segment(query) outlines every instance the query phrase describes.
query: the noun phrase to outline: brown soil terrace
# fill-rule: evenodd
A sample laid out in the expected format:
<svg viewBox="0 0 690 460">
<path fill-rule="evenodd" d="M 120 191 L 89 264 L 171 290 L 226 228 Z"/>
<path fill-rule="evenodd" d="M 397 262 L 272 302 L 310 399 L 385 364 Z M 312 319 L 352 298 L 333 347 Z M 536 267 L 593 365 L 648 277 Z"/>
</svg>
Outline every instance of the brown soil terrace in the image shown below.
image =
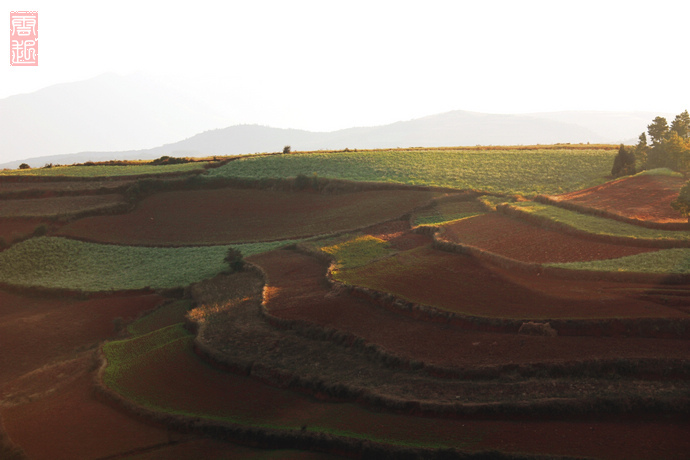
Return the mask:
<svg viewBox="0 0 690 460">
<path fill-rule="evenodd" d="M 222 189 L 159 193 L 142 200 L 134 211 L 123 215 L 101 216 L 81 219 L 62 228 L 57 235 L 102 242 L 133 245 L 198 244 L 225 244 L 233 242 L 250 242 L 294 238 L 355 229 L 395 218 L 429 202 L 433 195 L 429 192 L 401 190 L 378 190 L 331 195 L 302 192 L 279 192 L 267 190 L 235 189 Z"/>
<path fill-rule="evenodd" d="M 683 359 L 690 351 L 690 344 L 684 340 L 576 337 L 549 338 L 463 330 L 445 322 L 435 322 L 423 316 L 411 317 L 378 306 L 367 299 L 334 294 L 325 280 L 326 268 L 325 264 L 309 256 L 292 251 L 282 250 L 255 256 L 249 259 L 265 271 L 267 278 L 265 293 L 266 308 L 270 315 L 289 321 L 297 321 L 345 332 L 364 339 L 368 343 L 375 343 L 392 354 L 446 368 L 542 362 L 566 362 L 588 360 L 665 357 Z M 480 299 L 487 295 L 515 299 L 515 293 L 497 292 L 499 284 L 504 284 L 486 271 L 485 276 L 465 291 L 448 294 L 452 300 L 469 296 Z M 439 292 L 439 286 L 448 280 L 434 284 L 435 275 L 414 282 L 412 277 L 406 277 L 396 284 L 427 293 Z M 466 275 L 475 277 L 480 266 L 468 261 Z M 538 301 L 535 291 L 522 297 L 532 308 Z M 473 292 L 493 278 L 498 284 L 486 284 L 486 291 Z M 464 257 L 439 252 L 440 256 L 460 259 Z M 576 293 L 588 283 L 583 283 L 572 290 Z M 589 302 L 574 302 L 576 308 Z M 683 315 L 670 310 L 670 314 L 678 316 Z M 561 292 L 562 286 L 553 286 Z"/>
<path fill-rule="evenodd" d="M 647 248 L 607 243 L 579 237 L 554 230 L 541 227 L 498 213 L 488 213 L 443 225 L 441 236 L 447 240 L 472 246 L 516 260 L 538 264 L 586 261 L 618 258 L 658 250 L 654 248 Z"/>
<path fill-rule="evenodd" d="M 625 178 L 610 182 L 590 188 L 561 195 L 548 197 L 552 202 L 574 205 L 585 209 L 589 209 L 640 221 L 664 224 L 687 224 L 687 218 L 683 217 L 670 206 L 671 201 L 676 199 L 680 189 L 687 179 L 680 177 L 643 175 Z"/>
</svg>

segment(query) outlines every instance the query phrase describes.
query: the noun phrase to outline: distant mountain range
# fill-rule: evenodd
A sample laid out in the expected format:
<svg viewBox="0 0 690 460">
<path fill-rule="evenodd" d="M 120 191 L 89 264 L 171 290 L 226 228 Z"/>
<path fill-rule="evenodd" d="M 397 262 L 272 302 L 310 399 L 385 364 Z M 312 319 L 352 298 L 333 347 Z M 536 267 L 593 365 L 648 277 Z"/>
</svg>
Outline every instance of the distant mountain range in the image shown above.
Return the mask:
<svg viewBox="0 0 690 460">
<path fill-rule="evenodd" d="M 454 111 L 382 126 L 350 128 L 331 132 L 315 132 L 293 129 L 283 129 L 257 125 L 238 125 L 220 129 L 206 130 L 210 127 L 222 125 L 222 118 L 203 105 L 157 86 L 152 82 L 140 77 L 124 77 L 108 74 L 90 80 L 53 86 L 33 93 L 9 97 L 0 101 L 0 158 L 25 158 L 0 164 L 0 168 L 17 168 L 23 161 L 36 168 L 47 163 L 68 164 L 115 159 L 153 159 L 164 155 L 179 156 L 229 155 L 281 151 L 285 145 L 290 145 L 293 151 L 354 148 L 371 148 L 549 144 L 556 143 L 633 143 L 655 116 L 674 117 L 670 114 L 647 112 L 597 112 L 575 111 L 509 115 Z M 170 143 L 164 142 L 182 137 L 187 139 Z M 144 149 L 139 148 L 157 144 L 161 146 Z M 51 155 L 41 155 L 47 152 L 56 152 Z"/>
</svg>

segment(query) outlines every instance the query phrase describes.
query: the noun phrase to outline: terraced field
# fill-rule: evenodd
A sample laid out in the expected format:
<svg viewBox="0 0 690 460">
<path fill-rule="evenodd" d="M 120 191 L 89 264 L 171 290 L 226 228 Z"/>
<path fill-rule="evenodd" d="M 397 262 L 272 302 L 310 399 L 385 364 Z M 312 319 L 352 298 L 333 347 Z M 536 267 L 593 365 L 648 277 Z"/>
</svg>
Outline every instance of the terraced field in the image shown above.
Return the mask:
<svg viewBox="0 0 690 460">
<path fill-rule="evenodd" d="M 530 195 L 569 191 L 568 199 L 586 205 L 588 213 L 514 198 L 496 212 L 485 206 L 511 200 L 504 196 L 476 197 L 477 192 L 379 189 L 321 185 L 291 191 L 291 181 L 241 185 L 200 180 L 184 181 L 184 190 L 169 191 L 173 184 L 128 197 L 129 208 L 116 215 L 83 217 L 56 210 L 57 221 L 15 217 L 0 220 L 0 234 L 8 246 L 0 249 L 0 339 L 0 395 L 0 455 L 34 459 L 159 458 L 388 458 L 684 458 L 690 449 L 690 285 L 686 231 L 654 229 L 619 221 L 621 216 L 662 221 L 650 202 L 625 195 L 633 182 L 654 196 L 669 180 L 632 178 L 595 187 L 579 195 L 574 190 L 600 183 L 614 153 L 611 149 L 558 148 L 520 150 L 449 149 L 273 155 L 232 161 L 208 174 L 217 177 L 292 177 L 302 173 L 315 184 L 314 176 L 478 189 Z M 37 207 L 109 196 L 102 188 L 71 186 L 66 179 L 60 190 L 28 190 Z M 234 274 L 224 259 L 231 245 L 241 251 L 248 265 Z M 561 164 L 585 166 L 583 176 L 563 183 Z M 11 192 L 0 204 L 23 201 Z M 617 206 L 628 209 L 615 216 L 606 213 Z"/>
<path fill-rule="evenodd" d="M 160 193 L 143 200 L 132 213 L 82 219 L 62 228 L 58 233 L 64 236 L 108 243 L 150 245 L 219 244 L 288 239 L 350 230 L 393 219 L 429 202 L 433 196 L 431 192 L 400 190 L 357 192 L 332 195 L 301 192 L 284 192 L 243 189 L 219 189 Z"/>
<path fill-rule="evenodd" d="M 671 201 L 675 200 L 685 180 L 680 174 L 670 175 L 670 171 L 666 170 L 656 174 L 640 174 L 635 176 L 623 178 L 590 188 L 555 196 L 550 196 L 549 199 L 556 203 L 585 211 L 590 210 L 596 212 L 620 217 L 639 223 L 668 224 L 687 224 L 687 218 L 682 216 L 670 206 Z"/>
</svg>

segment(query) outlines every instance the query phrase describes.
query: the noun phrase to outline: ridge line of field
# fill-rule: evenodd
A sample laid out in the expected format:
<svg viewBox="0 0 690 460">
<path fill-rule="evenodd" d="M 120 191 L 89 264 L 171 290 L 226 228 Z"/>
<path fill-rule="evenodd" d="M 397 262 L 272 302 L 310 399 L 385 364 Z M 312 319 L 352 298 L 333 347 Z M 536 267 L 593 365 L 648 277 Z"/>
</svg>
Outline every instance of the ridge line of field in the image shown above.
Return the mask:
<svg viewBox="0 0 690 460">
<path fill-rule="evenodd" d="M 628 224 L 651 229 L 673 231 L 685 231 L 690 230 L 690 223 L 666 222 L 656 222 L 628 217 L 606 210 L 598 209 L 568 201 L 554 199 L 552 196 L 544 195 L 538 195 L 533 198 L 533 201 L 548 205 L 562 208 L 570 211 L 613 220 Z"/>
<path fill-rule="evenodd" d="M 546 216 L 534 214 L 521 208 L 528 206 L 534 206 L 535 202 L 524 202 L 522 203 L 504 203 L 497 205 L 496 210 L 505 214 L 528 222 L 537 225 L 574 235 L 579 237 L 592 239 L 609 243 L 644 247 L 663 248 L 673 248 L 690 247 L 690 233 L 686 232 L 667 230 L 657 230 L 661 232 L 671 232 L 676 234 L 667 235 L 663 238 L 655 238 L 637 237 L 632 235 L 604 233 L 586 229 L 599 222 L 611 221 L 621 229 L 625 230 L 627 226 L 631 227 L 633 232 L 653 231 L 654 229 L 637 226 L 593 215 L 577 213 L 557 206 L 551 206 L 552 209 L 558 209 L 562 213 L 569 213 L 576 214 L 583 219 L 583 224 L 579 227 L 571 223 Z M 538 206 L 549 206 L 544 204 L 538 204 Z M 564 215 L 573 217 L 570 214 Z"/>
</svg>

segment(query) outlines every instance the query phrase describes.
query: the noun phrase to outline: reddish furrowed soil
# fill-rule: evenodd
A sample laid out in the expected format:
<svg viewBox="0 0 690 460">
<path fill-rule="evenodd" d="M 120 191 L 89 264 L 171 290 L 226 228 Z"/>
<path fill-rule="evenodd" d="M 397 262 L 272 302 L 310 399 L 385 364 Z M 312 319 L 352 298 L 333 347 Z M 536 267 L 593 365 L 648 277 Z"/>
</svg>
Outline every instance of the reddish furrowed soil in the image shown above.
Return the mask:
<svg viewBox="0 0 690 460">
<path fill-rule="evenodd" d="M 587 189 L 556 196 L 550 196 L 553 200 L 575 204 L 619 215 L 623 217 L 658 223 L 686 223 L 687 219 L 671 208 L 670 204 L 678 195 L 680 189 L 685 182 L 685 178 L 679 177 L 645 175 L 620 179 Z"/>
<path fill-rule="evenodd" d="M 81 300 L 70 298 L 50 298 L 22 296 L 0 291 L 0 350 L 4 350 L 0 355 L 0 385 L 31 371 L 59 359 L 70 358 L 75 352 L 89 348 L 115 335 L 116 318 L 122 318 L 123 322 L 130 321 L 159 304 L 164 299 L 154 294 L 119 296 Z"/>
<path fill-rule="evenodd" d="M 658 250 L 654 248 L 646 248 L 611 244 L 580 238 L 554 230 L 542 228 L 499 213 L 489 213 L 444 225 L 441 236 L 449 241 L 476 247 L 483 250 L 521 261 L 535 263 L 554 263 L 596 260 L 616 258 Z"/>
<path fill-rule="evenodd" d="M 23 450 L 31 460 L 90 459 L 115 457 L 150 458 L 208 458 L 211 454 L 223 458 L 262 458 L 273 453 L 185 435 L 141 421 L 97 399 L 93 387 L 93 375 L 96 365 L 93 347 L 103 340 L 114 336 L 114 318 L 123 318 L 123 323 L 158 305 L 163 299 L 156 295 L 128 295 L 82 300 L 67 298 L 50 299 L 12 294 L 0 290 L 0 361 L 0 429 L 4 429 L 12 442 Z M 330 456 L 289 451 L 277 451 L 285 454 L 284 458 L 307 459 L 330 458 Z"/>
<path fill-rule="evenodd" d="M 302 192 L 280 192 L 261 190 L 230 189 L 159 193 L 143 200 L 132 213 L 121 215 L 84 218 L 60 229 L 60 235 L 112 243 L 152 245 L 181 244 L 219 244 L 287 239 L 354 229 L 395 218 L 427 202 L 433 195 L 429 192 L 393 190 L 358 192 L 333 195 Z"/>
<path fill-rule="evenodd" d="M 474 258 L 424 247 L 398 254 L 390 258 L 362 267 L 340 272 L 339 277 L 345 282 L 395 294 L 413 302 L 459 313 L 477 316 L 531 319 L 582 318 L 662 318 L 689 317 L 679 310 L 624 296 L 625 289 L 641 288 L 639 285 L 602 281 L 561 280 L 544 278 L 537 275 L 496 268 Z"/>
<path fill-rule="evenodd" d="M 104 211 L 113 208 L 125 205 L 124 198 L 118 194 L 106 194 L 104 195 L 64 196 L 49 198 L 40 198 L 5 200 L 0 201 L 0 217 L 37 217 L 67 215 L 73 215 L 85 212 L 91 212 Z"/>
<path fill-rule="evenodd" d="M 509 452 L 526 452 L 537 454 L 592 456 L 602 458 L 658 458 L 657 443 L 662 442 L 667 458 L 680 458 L 690 445 L 690 439 L 683 433 L 690 425 L 686 422 L 633 420 L 626 422 L 601 420 L 595 421 L 553 421 L 523 420 L 518 422 L 499 420 L 443 419 L 394 414 L 366 409 L 351 403 L 322 402 L 301 394 L 264 385 L 253 379 L 219 371 L 204 364 L 195 357 L 189 341 L 181 340 L 156 351 L 155 366 L 147 365 L 147 360 L 134 368 L 128 368 L 121 381 L 128 390 L 147 395 L 149 403 L 171 410 L 187 411 L 228 417 L 244 423 L 265 425 L 293 429 L 305 426 L 307 430 L 325 428 L 351 436 L 365 436 L 380 440 L 403 441 L 439 446 L 449 446 L 471 451 L 497 449 Z M 640 438 L 630 438 L 631 432 Z"/>
<path fill-rule="evenodd" d="M 138 421 L 111 407 L 96 400 L 93 395 L 92 382 L 93 354 L 89 353 L 76 360 L 41 369 L 6 386 L 0 395 L 3 399 L 0 410 L 6 430 L 12 441 L 23 449 L 30 459 L 49 460 L 95 459 L 169 443 L 168 431 L 163 428 L 157 428 Z"/>
<path fill-rule="evenodd" d="M 356 299 L 346 294 L 334 295 L 325 281 L 326 267 L 314 258 L 293 251 L 281 250 L 254 256 L 250 259 L 267 273 L 266 305 L 271 315 L 288 320 L 298 320 L 350 333 L 380 346 L 391 353 L 442 367 L 457 367 L 545 362 L 564 362 L 594 359 L 643 358 L 664 357 L 687 358 L 690 348 L 688 341 L 654 339 L 571 337 L 550 338 L 459 330 L 448 325 L 407 317 L 375 306 L 365 299 Z M 527 311 L 547 299 L 543 294 L 515 285 L 513 281 L 492 272 L 466 257 L 425 249 L 442 268 L 453 268 L 452 278 L 456 280 L 470 278 L 447 297 L 451 300 L 483 301 L 488 296 L 486 309 L 510 300 Z M 428 271 L 428 276 L 416 282 L 419 273 L 397 281 L 394 287 L 407 286 L 418 293 L 442 295 L 449 280 Z M 596 288 L 585 295 L 591 298 L 588 302 L 574 302 L 575 305 L 599 304 L 591 299 L 597 294 Z M 683 316 L 678 311 L 660 308 L 665 314 Z M 618 309 L 635 301 L 619 299 Z M 573 293 L 585 288 L 585 282 L 571 288 Z M 559 286 L 550 286 L 556 291 Z"/>
</svg>

